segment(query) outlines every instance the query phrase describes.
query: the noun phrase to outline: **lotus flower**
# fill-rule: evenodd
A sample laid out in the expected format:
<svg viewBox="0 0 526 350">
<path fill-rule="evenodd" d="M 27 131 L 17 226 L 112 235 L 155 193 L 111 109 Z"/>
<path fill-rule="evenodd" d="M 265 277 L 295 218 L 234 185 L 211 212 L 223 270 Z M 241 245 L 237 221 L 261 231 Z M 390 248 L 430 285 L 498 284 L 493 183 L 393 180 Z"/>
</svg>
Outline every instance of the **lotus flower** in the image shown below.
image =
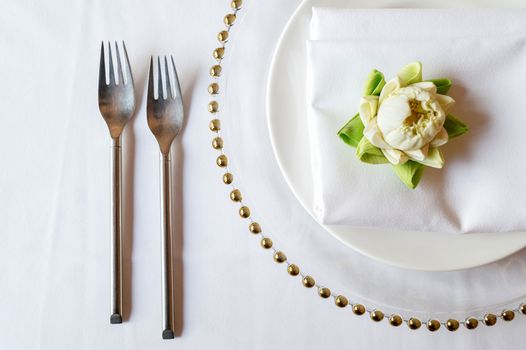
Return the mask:
<svg viewBox="0 0 526 350">
<path fill-rule="evenodd" d="M 369 75 L 359 107 L 359 114 L 349 121 L 339 133 L 340 138 L 348 144 L 357 148 L 357 156 L 362 161 L 375 164 L 390 163 L 394 166 L 395 172 L 409 188 L 415 188 L 420 180 L 425 166 L 443 168 L 444 159 L 439 147 L 447 143 L 450 138 L 461 135 L 468 130 L 466 125 L 448 113 L 456 103 L 452 98 L 446 95 L 452 82 L 448 79 L 422 80 L 422 66 L 420 62 L 414 62 L 404 67 L 395 77 L 386 83 L 383 74 L 375 70 Z"/>
</svg>

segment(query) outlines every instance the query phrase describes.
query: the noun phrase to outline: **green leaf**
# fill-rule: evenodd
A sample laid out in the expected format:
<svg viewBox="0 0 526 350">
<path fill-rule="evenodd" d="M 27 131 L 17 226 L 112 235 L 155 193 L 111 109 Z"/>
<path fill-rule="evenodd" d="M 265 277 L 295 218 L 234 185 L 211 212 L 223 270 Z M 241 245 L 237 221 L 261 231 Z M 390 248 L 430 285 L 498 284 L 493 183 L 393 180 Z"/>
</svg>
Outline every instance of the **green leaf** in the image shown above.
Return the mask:
<svg viewBox="0 0 526 350">
<path fill-rule="evenodd" d="M 370 143 L 367 138 L 363 137 L 357 146 L 356 155 L 360 161 L 371 164 L 382 164 L 389 163 L 387 159 L 383 154 L 381 150 Z"/>
<path fill-rule="evenodd" d="M 414 83 L 422 82 L 422 64 L 418 61 L 409 64 L 403 67 L 397 74 L 402 83 L 403 87 Z"/>
<path fill-rule="evenodd" d="M 444 95 L 446 95 L 451 87 L 453 82 L 449 79 L 445 78 L 441 78 L 437 79 L 431 79 L 426 81 L 431 82 L 437 87 L 437 93 Z"/>
<path fill-rule="evenodd" d="M 448 133 L 449 139 L 454 138 L 462 135 L 469 131 L 469 129 L 467 125 L 458 119 L 454 116 L 450 114 L 449 115 L 448 114 L 444 123 L 444 127 Z"/>
<path fill-rule="evenodd" d="M 377 96 L 379 96 L 381 91 L 385 85 L 386 84 L 384 76 L 381 72 L 375 69 L 368 75 L 364 88 L 364 92 L 363 95 L 366 96 L 372 95 Z"/>
<path fill-rule="evenodd" d="M 394 165 L 393 169 L 395 173 L 406 186 L 411 189 L 415 189 L 419 183 L 423 175 L 425 168 L 425 166 L 414 161 L 410 160 L 405 163 L 401 165 Z"/>
<path fill-rule="evenodd" d="M 338 131 L 338 136 L 347 144 L 352 147 L 356 148 L 363 137 L 364 126 L 358 113 L 353 118 L 346 123 L 340 131 Z"/>
</svg>

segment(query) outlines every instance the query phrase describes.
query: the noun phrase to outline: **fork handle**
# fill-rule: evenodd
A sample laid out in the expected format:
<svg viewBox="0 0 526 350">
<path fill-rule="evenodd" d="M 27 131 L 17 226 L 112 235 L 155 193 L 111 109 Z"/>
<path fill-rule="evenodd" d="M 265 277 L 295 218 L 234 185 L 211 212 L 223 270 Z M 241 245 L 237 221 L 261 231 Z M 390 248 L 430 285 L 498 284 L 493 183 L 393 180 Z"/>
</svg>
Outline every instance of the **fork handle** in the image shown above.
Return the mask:
<svg viewBox="0 0 526 350">
<path fill-rule="evenodd" d="M 121 204 L 122 200 L 122 161 L 121 136 L 112 139 L 111 152 L 111 242 L 111 309 L 110 324 L 118 324 L 122 323 L 122 250 L 121 246 L 122 234 L 122 208 Z"/>
<path fill-rule="evenodd" d="M 162 225 L 161 233 L 162 255 L 162 324 L 163 328 L 162 335 L 162 339 L 171 339 L 175 338 L 174 331 L 173 288 L 173 274 L 172 251 L 172 194 L 171 157 L 170 152 L 161 155 L 161 196 L 162 200 L 161 209 L 161 215 Z"/>
</svg>

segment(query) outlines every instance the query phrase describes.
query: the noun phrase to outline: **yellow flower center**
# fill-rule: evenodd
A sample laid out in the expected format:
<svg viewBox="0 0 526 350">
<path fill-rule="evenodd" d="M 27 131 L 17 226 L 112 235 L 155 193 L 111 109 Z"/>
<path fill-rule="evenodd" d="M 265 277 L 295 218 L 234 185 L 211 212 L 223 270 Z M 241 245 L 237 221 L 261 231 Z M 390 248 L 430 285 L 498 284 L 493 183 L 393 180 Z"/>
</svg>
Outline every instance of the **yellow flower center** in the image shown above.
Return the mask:
<svg viewBox="0 0 526 350">
<path fill-rule="evenodd" d="M 427 125 L 430 120 L 436 120 L 436 116 L 437 112 L 423 107 L 423 102 L 416 99 L 411 99 L 409 102 L 410 111 L 411 113 L 403 122 L 403 131 L 407 133 L 416 134 L 421 134 Z"/>
</svg>

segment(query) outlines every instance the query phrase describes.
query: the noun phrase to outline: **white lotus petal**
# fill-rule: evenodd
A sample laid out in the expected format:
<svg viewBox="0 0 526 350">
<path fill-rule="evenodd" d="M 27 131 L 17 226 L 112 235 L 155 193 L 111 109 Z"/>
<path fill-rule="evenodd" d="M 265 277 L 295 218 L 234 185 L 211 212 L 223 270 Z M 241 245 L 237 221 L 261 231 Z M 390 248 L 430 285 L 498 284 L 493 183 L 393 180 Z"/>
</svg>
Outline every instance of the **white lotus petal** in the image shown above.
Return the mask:
<svg viewBox="0 0 526 350">
<path fill-rule="evenodd" d="M 392 149 L 381 149 L 383 153 L 390 163 L 394 165 L 400 165 L 405 163 L 408 161 L 408 157 L 402 152 L 398 150 Z"/>
<path fill-rule="evenodd" d="M 401 83 L 399 78 L 395 77 L 386 83 L 386 84 L 383 88 L 380 94 L 379 103 L 381 104 L 386 97 L 387 97 L 393 92 L 401 87 Z"/>
<path fill-rule="evenodd" d="M 427 145 L 422 148 L 417 150 L 404 151 L 406 152 L 403 152 L 411 159 L 417 161 L 423 161 L 426 157 L 428 155 L 429 145 Z"/>
<path fill-rule="evenodd" d="M 447 132 L 445 128 L 442 128 L 433 140 L 431 141 L 430 146 L 433 147 L 438 147 L 443 145 L 447 143 L 449 139 L 448 133 Z"/>
<path fill-rule="evenodd" d="M 379 148 L 388 148 L 388 149 L 392 148 L 384 139 L 382 134 L 377 124 L 377 118 L 373 118 L 369 124 L 369 125 L 365 127 L 363 134 L 368 139 L 370 143 Z"/>
<path fill-rule="evenodd" d="M 445 95 L 437 94 L 435 96 L 437 101 L 439 102 L 445 114 L 446 115 L 447 115 L 455 103 L 455 100 L 449 96 Z"/>
<path fill-rule="evenodd" d="M 430 148 L 427 156 L 423 161 L 419 161 L 420 163 L 430 167 L 437 168 L 442 168 L 444 164 L 444 160 L 443 156 L 441 152 L 438 148 L 432 148 L 434 147 Z"/>
<path fill-rule="evenodd" d="M 436 94 L 437 92 L 437 88 L 435 84 L 431 82 L 418 82 L 420 83 L 415 83 L 410 85 L 410 87 L 417 87 L 429 92 L 433 94 Z"/>
<path fill-rule="evenodd" d="M 384 135 L 392 131 L 400 128 L 406 118 L 411 115 L 411 110 L 409 105 L 407 96 L 403 95 L 394 95 L 386 99 L 380 106 L 378 110 L 378 125 L 380 129 Z"/>
<path fill-rule="evenodd" d="M 360 102 L 359 111 L 360 117 L 364 126 L 367 126 L 370 122 L 376 115 L 378 107 L 378 96 L 363 96 Z"/>
</svg>

